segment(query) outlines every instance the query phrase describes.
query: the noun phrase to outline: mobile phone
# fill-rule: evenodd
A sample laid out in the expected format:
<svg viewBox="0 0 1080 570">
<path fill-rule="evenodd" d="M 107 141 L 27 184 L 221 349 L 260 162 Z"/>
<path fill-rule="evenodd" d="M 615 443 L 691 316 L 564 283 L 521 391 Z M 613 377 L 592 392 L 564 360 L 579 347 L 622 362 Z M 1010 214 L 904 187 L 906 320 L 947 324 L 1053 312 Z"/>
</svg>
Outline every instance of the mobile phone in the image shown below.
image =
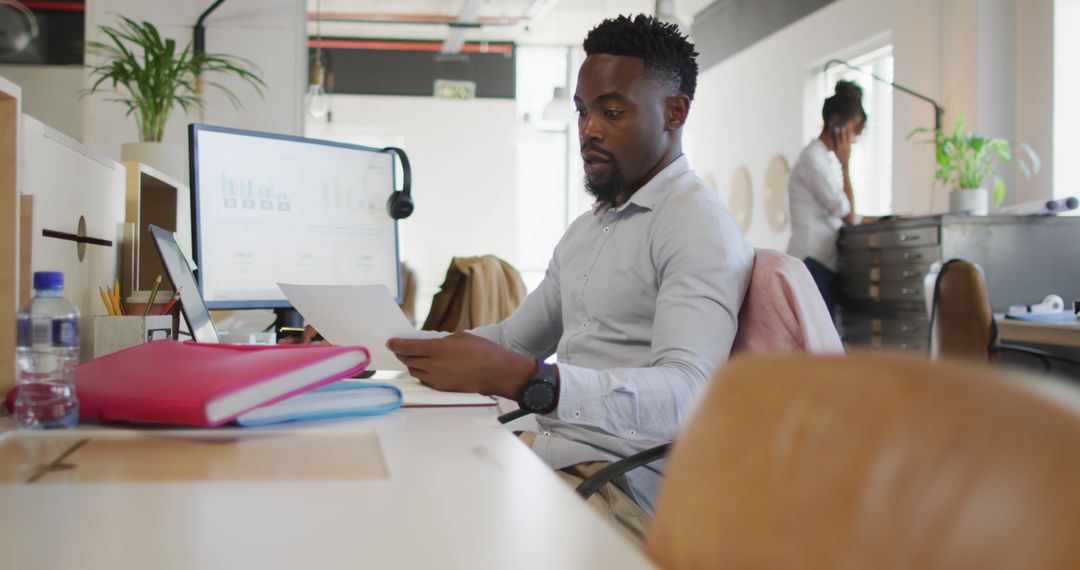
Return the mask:
<svg viewBox="0 0 1080 570">
<path fill-rule="evenodd" d="M 838 145 L 837 135 L 837 130 L 845 127 L 845 121 L 839 118 L 835 118 L 828 121 L 827 127 L 832 137 L 834 148 Z"/>
</svg>

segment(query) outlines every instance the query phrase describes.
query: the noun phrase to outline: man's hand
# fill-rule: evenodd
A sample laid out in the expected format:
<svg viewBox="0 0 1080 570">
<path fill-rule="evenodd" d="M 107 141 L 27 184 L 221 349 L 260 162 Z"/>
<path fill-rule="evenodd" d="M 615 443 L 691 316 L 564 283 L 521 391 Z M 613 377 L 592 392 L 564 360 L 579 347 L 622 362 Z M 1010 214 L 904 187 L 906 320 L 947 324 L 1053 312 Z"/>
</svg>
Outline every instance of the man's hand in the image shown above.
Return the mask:
<svg viewBox="0 0 1080 570">
<path fill-rule="evenodd" d="M 841 165 L 845 170 L 848 168 L 853 138 L 851 130 L 848 126 L 840 127 L 834 129 L 834 133 L 835 147 L 834 152 Z"/>
<path fill-rule="evenodd" d="M 388 340 L 386 345 L 407 367 L 410 374 L 429 386 L 441 391 L 472 392 L 516 399 L 521 389 L 537 372 L 537 364 L 533 358 L 507 350 L 484 338 L 464 332 L 457 332 L 449 336 L 436 339 L 409 339 L 395 338 Z"/>
</svg>

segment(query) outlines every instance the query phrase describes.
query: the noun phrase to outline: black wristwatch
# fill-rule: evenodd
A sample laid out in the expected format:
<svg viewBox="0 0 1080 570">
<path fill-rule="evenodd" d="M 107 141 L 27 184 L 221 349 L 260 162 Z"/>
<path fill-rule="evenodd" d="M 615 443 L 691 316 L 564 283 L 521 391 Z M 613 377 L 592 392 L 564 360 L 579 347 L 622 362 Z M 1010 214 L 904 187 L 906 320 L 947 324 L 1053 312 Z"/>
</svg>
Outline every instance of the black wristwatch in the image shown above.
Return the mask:
<svg viewBox="0 0 1080 570">
<path fill-rule="evenodd" d="M 538 360 L 538 371 L 535 377 L 525 384 L 518 397 L 518 402 L 521 408 L 530 412 L 540 414 L 548 414 L 556 409 L 559 398 L 559 377 L 557 367 Z"/>
</svg>

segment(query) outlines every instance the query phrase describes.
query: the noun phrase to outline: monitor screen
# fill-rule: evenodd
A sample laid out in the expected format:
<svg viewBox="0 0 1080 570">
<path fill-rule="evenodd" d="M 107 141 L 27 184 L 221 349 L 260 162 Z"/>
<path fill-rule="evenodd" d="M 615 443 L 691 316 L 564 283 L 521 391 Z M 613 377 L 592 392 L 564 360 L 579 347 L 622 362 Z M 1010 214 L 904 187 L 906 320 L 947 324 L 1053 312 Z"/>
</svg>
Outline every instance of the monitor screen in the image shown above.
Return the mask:
<svg viewBox="0 0 1080 570">
<path fill-rule="evenodd" d="M 397 223 L 387 212 L 386 202 L 394 188 L 394 156 L 374 148 L 313 139 L 193 124 L 189 128 L 194 254 L 201 293 L 209 309 L 284 308 L 290 305 L 276 283 L 384 285 L 401 300 Z"/>
</svg>

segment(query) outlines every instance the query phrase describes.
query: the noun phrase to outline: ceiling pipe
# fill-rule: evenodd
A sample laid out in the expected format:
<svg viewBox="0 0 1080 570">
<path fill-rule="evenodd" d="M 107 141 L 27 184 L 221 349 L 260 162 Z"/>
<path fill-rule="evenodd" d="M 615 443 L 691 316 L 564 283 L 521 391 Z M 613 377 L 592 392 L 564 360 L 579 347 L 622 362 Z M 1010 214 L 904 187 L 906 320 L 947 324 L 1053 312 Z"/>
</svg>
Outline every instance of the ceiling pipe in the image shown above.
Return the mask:
<svg viewBox="0 0 1080 570">
<path fill-rule="evenodd" d="M 211 6 L 200 15 L 194 27 L 193 52 L 196 55 L 205 53 L 205 31 L 204 22 L 208 16 L 220 6 L 226 0 L 216 0 Z M 202 73 L 200 68 L 196 75 L 195 91 L 197 95 L 201 95 L 202 89 Z"/>
</svg>

